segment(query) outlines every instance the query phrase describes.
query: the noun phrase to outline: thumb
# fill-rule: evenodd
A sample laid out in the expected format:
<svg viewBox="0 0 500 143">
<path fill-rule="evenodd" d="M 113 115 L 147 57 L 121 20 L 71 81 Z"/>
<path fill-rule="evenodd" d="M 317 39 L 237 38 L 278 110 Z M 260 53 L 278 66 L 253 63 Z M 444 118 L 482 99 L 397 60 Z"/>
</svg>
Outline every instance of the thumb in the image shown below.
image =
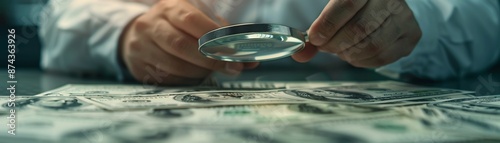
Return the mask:
<svg viewBox="0 0 500 143">
<path fill-rule="evenodd" d="M 292 56 L 293 59 L 298 62 L 303 63 L 310 61 L 316 54 L 318 51 L 317 47 L 308 42 L 307 44 L 306 42 L 305 48 L 298 52 L 293 55 Z"/>
<path fill-rule="evenodd" d="M 339 30 L 366 4 L 368 0 L 330 0 L 328 4 L 325 7 L 322 12 L 319 16 L 313 23 L 310 28 L 309 34 L 311 43 L 316 46 L 322 46 L 328 42 L 337 32 Z"/>
</svg>

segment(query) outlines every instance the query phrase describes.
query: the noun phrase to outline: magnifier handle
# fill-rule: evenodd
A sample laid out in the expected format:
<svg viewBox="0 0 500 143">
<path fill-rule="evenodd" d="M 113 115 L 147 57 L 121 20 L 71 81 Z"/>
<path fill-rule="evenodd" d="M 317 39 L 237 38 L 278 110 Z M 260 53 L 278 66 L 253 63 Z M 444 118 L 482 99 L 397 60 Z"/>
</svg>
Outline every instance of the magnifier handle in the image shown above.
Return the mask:
<svg viewBox="0 0 500 143">
<path fill-rule="evenodd" d="M 309 37 L 307 32 L 303 32 L 301 33 L 305 36 L 304 37 L 305 42 L 309 42 Z"/>
</svg>

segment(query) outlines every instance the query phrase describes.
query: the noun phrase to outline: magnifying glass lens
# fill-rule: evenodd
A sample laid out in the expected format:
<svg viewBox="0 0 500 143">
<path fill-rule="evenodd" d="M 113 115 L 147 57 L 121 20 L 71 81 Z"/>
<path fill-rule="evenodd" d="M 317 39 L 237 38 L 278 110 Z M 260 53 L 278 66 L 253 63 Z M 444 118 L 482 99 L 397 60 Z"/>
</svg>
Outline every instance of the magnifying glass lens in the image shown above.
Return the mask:
<svg viewBox="0 0 500 143">
<path fill-rule="evenodd" d="M 210 58 L 211 58 L 223 61 L 238 62 L 256 62 L 276 59 L 289 56 L 303 49 L 305 45 L 303 41 L 304 37 L 296 32 L 286 28 L 280 27 L 281 29 L 272 28 L 256 30 L 256 27 L 249 27 L 253 31 L 248 31 L 233 33 L 225 31 L 225 33 L 232 33 L 225 35 L 213 36 L 208 40 L 200 41 L 200 45 L 199 49 L 201 53 Z M 256 25 L 253 26 L 262 26 L 262 24 Z M 219 30 L 229 30 L 223 28 Z M 248 27 L 253 25 L 244 25 Z M 227 27 L 231 29 L 235 27 Z M 218 32 L 217 30 L 212 32 Z"/>
</svg>

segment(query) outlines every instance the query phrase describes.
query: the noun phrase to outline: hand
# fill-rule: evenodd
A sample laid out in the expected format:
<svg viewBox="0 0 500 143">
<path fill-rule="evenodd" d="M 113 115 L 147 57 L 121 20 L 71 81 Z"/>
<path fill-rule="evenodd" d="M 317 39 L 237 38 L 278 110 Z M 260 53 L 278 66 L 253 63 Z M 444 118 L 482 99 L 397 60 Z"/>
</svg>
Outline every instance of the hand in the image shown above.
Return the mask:
<svg viewBox="0 0 500 143">
<path fill-rule="evenodd" d="M 151 84 L 172 85 L 198 84 L 200 82 L 214 71 L 218 71 L 233 75 L 239 74 L 245 67 L 250 68 L 257 66 L 256 62 L 247 64 L 223 62 L 207 58 L 198 51 L 198 46 L 197 39 L 207 32 L 220 27 L 220 26 L 213 21 L 199 10 L 193 6 L 186 0 L 162 0 L 153 6 L 149 11 L 133 20 L 122 33 L 120 41 L 120 58 L 137 81 Z"/>
<path fill-rule="evenodd" d="M 313 57 L 316 52 L 316 46 L 320 50 L 336 54 L 342 59 L 357 67 L 363 67 L 370 68 L 382 66 L 396 61 L 402 57 L 409 55 L 420 39 L 421 35 L 421 31 L 415 18 L 404 0 L 330 0 L 320 15 L 311 26 L 309 31 L 310 41 L 314 46 L 307 46 L 305 50 L 293 56 L 296 61 L 303 62 L 307 61 Z"/>
</svg>

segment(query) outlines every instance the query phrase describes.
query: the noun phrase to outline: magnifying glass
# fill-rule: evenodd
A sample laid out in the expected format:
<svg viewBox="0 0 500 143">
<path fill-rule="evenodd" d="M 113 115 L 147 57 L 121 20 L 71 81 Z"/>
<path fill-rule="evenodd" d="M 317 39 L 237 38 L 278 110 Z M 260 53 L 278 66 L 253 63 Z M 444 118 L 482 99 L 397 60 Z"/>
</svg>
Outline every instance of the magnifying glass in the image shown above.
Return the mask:
<svg viewBox="0 0 500 143">
<path fill-rule="evenodd" d="M 305 47 L 305 43 L 308 39 L 307 34 L 296 29 L 284 25 L 274 24 L 257 24 L 248 23 L 244 24 L 233 25 L 216 29 L 205 34 L 199 40 L 199 51 L 207 57 L 218 60 L 232 62 L 259 62 L 288 57 L 301 50 Z"/>
</svg>

